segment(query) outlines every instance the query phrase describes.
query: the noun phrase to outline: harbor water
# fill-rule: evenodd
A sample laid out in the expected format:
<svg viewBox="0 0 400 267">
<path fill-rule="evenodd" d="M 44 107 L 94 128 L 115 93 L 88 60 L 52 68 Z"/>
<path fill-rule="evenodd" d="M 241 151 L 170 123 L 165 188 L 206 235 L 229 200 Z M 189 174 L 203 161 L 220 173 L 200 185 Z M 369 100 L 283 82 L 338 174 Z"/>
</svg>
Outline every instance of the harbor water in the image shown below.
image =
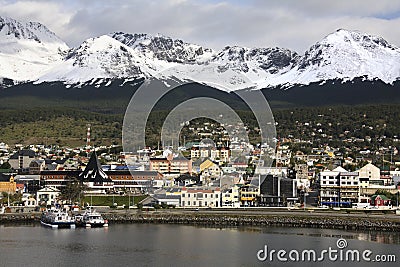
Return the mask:
<svg viewBox="0 0 400 267">
<path fill-rule="evenodd" d="M 113 224 L 108 228 L 80 229 L 50 229 L 35 223 L 22 225 L 0 225 L 0 266 L 282 266 L 396 266 L 400 260 L 400 233 L 396 232 L 359 231 L 350 231 L 322 229 L 266 227 L 216 228 L 176 225 L 152 224 Z M 301 252 L 312 250 L 316 251 L 318 259 L 321 251 L 329 248 L 337 250 L 337 259 L 329 258 L 327 253 L 321 261 L 305 258 L 301 259 Z M 346 250 L 371 251 L 370 262 L 363 260 L 345 260 Z M 276 253 L 269 257 L 271 250 L 283 250 L 287 253 L 279 260 Z M 383 255 L 386 262 L 376 262 L 375 255 Z M 289 256 L 290 251 L 299 251 L 299 260 L 295 257 L 296 253 L 291 254 L 292 260 Z M 343 253 L 343 259 L 339 258 L 341 249 Z M 345 242 L 345 247 L 337 241 Z M 396 256 L 390 258 L 388 254 Z"/>
</svg>

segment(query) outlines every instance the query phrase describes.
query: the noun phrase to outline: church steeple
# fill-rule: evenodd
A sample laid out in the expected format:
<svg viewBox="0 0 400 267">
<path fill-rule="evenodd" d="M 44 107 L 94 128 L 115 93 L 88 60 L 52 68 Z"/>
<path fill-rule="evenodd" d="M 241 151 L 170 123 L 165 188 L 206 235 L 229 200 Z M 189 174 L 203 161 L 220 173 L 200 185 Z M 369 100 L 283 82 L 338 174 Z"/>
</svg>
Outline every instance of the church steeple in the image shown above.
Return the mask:
<svg viewBox="0 0 400 267">
<path fill-rule="evenodd" d="M 90 158 L 88 163 L 85 169 L 80 175 L 81 179 L 85 182 L 93 182 L 97 184 L 99 183 L 108 182 L 112 182 L 112 181 L 108 176 L 102 169 L 101 165 L 97 157 L 97 155 L 95 151 L 93 151 Z"/>
</svg>

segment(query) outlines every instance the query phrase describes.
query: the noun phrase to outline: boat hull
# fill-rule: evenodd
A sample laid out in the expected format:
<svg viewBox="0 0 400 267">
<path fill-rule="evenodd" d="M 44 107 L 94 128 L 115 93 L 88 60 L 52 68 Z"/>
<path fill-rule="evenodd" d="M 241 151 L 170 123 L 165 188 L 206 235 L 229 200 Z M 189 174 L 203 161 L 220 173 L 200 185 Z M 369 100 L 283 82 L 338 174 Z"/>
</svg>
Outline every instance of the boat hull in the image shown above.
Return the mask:
<svg viewBox="0 0 400 267">
<path fill-rule="evenodd" d="M 47 222 L 40 220 L 42 221 L 40 221 L 43 226 L 49 227 L 54 229 L 65 228 L 69 228 L 73 229 L 77 227 L 76 226 L 75 223 L 65 222 L 57 222 L 59 223 L 51 222 Z"/>
</svg>

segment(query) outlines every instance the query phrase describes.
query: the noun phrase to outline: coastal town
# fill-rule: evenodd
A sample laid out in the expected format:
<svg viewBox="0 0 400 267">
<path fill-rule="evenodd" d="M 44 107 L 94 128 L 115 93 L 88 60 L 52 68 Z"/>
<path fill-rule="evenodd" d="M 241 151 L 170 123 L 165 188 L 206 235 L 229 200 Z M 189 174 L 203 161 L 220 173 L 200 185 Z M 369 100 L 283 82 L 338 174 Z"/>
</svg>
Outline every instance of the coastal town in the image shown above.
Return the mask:
<svg viewBox="0 0 400 267">
<path fill-rule="evenodd" d="M 0 200 L 2 213 L 44 208 L 57 204 L 67 204 L 79 206 L 94 204 L 88 202 L 88 196 L 98 198 L 113 196 L 113 202 L 105 205 L 115 208 L 186 208 L 199 209 L 269 207 L 285 207 L 290 210 L 305 209 L 337 210 L 343 209 L 380 210 L 397 210 L 399 205 L 400 175 L 400 162 L 394 161 L 398 155 L 396 147 L 380 147 L 378 151 L 358 152 L 358 156 L 353 157 L 345 156 L 342 148 L 319 145 L 310 149 L 308 154 L 296 149 L 296 144 L 308 141 L 292 140 L 288 137 L 278 140 L 275 151 L 271 156 L 272 166 L 259 166 L 263 150 L 249 143 L 228 142 L 223 129 L 208 124 L 202 128 L 188 128 L 196 132 L 202 140 L 197 142 L 186 142 L 177 148 L 171 147 L 144 148 L 129 152 L 125 152 L 117 145 L 94 147 L 90 145 L 90 129 L 88 129 L 88 139 L 85 145 L 73 148 L 56 145 L 18 145 L 11 146 L 0 142 Z M 66 188 L 70 189 L 73 184 L 81 184 L 79 195 L 66 197 Z M 378 155 L 387 152 L 391 153 L 379 162 L 367 155 Z M 129 203 L 118 203 L 117 198 L 121 196 L 129 196 Z M 241 149 L 247 149 L 249 153 L 245 156 L 236 156 Z M 218 136 L 216 144 L 209 139 Z"/>
</svg>

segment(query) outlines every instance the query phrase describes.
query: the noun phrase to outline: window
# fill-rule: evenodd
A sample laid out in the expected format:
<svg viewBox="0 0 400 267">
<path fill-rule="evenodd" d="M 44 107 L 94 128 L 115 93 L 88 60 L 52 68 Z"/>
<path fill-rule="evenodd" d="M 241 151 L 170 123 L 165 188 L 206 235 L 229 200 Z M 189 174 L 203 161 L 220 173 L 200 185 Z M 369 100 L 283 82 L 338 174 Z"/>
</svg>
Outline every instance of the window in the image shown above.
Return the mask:
<svg viewBox="0 0 400 267">
<path fill-rule="evenodd" d="M 183 192 L 182 197 L 185 197 L 185 194 Z"/>
</svg>

